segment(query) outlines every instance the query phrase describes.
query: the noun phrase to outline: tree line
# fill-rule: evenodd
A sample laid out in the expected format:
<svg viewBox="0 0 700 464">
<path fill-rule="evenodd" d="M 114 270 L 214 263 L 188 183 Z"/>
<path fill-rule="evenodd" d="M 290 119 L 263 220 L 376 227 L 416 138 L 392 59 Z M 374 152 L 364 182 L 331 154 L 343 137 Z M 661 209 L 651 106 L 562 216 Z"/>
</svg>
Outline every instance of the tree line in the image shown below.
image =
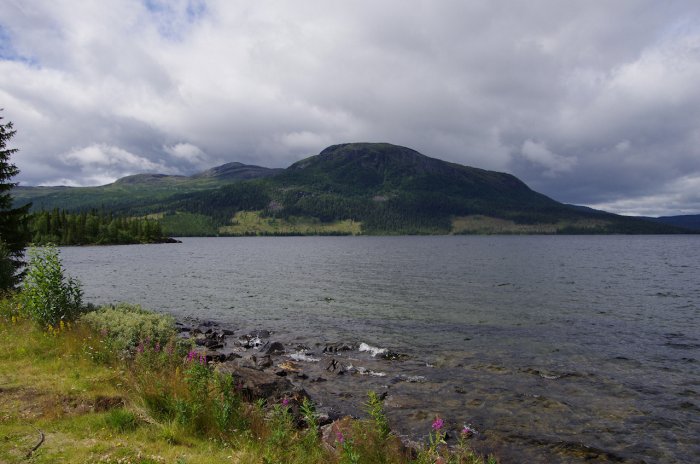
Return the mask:
<svg viewBox="0 0 700 464">
<path fill-rule="evenodd" d="M 115 216 L 111 213 L 94 210 L 77 213 L 70 213 L 56 208 L 51 211 L 43 211 L 35 213 L 30 217 L 29 228 L 32 244 L 37 245 L 53 244 L 60 245 L 121 244 L 154 243 L 163 241 L 163 235 L 160 223 L 156 220 L 144 218 L 132 218 Z"/>
</svg>

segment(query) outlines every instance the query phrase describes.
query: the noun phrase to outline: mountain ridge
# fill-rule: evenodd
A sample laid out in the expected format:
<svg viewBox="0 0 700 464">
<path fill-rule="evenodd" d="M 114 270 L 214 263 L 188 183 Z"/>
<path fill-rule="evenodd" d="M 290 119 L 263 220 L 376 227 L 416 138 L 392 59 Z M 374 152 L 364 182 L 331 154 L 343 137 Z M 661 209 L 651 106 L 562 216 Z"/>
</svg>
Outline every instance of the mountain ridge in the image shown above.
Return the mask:
<svg viewBox="0 0 700 464">
<path fill-rule="evenodd" d="M 16 189 L 24 201 L 35 201 L 35 208 L 46 208 L 57 205 L 74 210 L 105 206 L 118 213 L 134 215 L 159 214 L 167 220 L 207 222 L 208 234 L 279 234 L 299 232 L 296 223 L 317 224 L 300 230 L 333 233 L 335 229 L 326 226 L 347 221 L 355 225 L 341 230 L 373 234 L 521 233 L 680 233 L 687 230 L 657 222 L 586 210 L 561 203 L 533 190 L 514 175 L 452 163 L 424 155 L 410 148 L 384 143 L 346 143 L 329 146 L 316 155 L 299 160 L 285 169 L 274 169 L 234 162 L 215 167 L 189 177 L 146 174 L 131 176 L 101 187 L 46 190 L 32 198 L 31 191 Z M 245 229 L 244 223 L 251 227 L 251 218 L 255 218 L 255 229 Z M 245 221 L 235 215 L 248 211 Z M 176 229 L 168 232 L 178 235 Z"/>
</svg>

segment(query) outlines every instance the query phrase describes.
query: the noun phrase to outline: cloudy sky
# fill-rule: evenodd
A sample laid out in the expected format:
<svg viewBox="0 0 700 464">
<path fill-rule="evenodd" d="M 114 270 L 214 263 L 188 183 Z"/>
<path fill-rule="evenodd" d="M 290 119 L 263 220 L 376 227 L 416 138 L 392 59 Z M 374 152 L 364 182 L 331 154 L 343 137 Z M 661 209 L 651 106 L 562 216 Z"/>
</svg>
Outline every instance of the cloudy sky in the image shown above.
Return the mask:
<svg viewBox="0 0 700 464">
<path fill-rule="evenodd" d="M 534 189 L 565 202 L 589 205 L 620 213 L 657 215 L 700 213 L 700 1 L 647 0 L 516 0 L 353 0 L 281 1 L 249 0 L 3 0 L 0 12 L 0 102 L 5 120 L 13 121 L 18 132 L 11 144 L 21 150 L 12 159 L 22 171 L 18 179 L 25 185 L 101 185 L 135 172 L 190 174 L 231 160 L 282 168 L 329 145 L 355 141 L 384 141 L 411 147 L 427 155 L 464 164 L 514 173 Z"/>
</svg>

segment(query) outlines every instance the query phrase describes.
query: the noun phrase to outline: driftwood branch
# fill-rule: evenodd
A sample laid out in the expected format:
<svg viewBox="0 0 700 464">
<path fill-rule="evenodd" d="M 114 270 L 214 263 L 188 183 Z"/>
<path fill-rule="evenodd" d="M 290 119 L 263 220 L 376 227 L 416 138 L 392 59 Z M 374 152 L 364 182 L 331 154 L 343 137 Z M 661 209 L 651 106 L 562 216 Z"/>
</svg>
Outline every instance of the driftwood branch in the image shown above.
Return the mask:
<svg viewBox="0 0 700 464">
<path fill-rule="evenodd" d="M 45 438 L 45 434 L 40 430 L 36 428 L 35 429 L 39 434 L 40 438 L 36 445 L 26 454 L 26 458 L 29 459 L 32 455 L 44 442 Z"/>
</svg>

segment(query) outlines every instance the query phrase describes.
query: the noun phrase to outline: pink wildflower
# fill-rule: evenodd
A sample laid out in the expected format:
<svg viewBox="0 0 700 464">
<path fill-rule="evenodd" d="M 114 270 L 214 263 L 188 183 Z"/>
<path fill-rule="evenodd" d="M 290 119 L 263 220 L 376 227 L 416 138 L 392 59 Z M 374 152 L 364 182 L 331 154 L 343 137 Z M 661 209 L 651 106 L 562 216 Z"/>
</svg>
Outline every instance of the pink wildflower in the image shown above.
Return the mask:
<svg viewBox="0 0 700 464">
<path fill-rule="evenodd" d="M 469 438 L 473 436 L 473 435 L 477 433 L 475 429 L 474 429 L 469 425 L 464 425 L 463 429 L 461 431 L 461 435 L 466 438 Z"/>
<path fill-rule="evenodd" d="M 345 440 L 343 435 L 341 431 L 337 431 L 336 434 L 336 439 L 338 443 L 343 444 Z"/>
<path fill-rule="evenodd" d="M 436 417 L 436 418 L 432 424 L 432 429 L 437 432 L 441 430 L 443 428 L 444 424 L 444 420 L 438 417 Z"/>
<path fill-rule="evenodd" d="M 284 406 L 288 406 L 289 402 L 289 399 L 285 397 L 285 398 L 282 399 L 281 404 Z"/>
<path fill-rule="evenodd" d="M 160 342 L 156 342 L 154 349 L 155 352 L 160 352 L 161 346 L 160 347 Z"/>
<path fill-rule="evenodd" d="M 197 355 L 197 353 L 193 350 L 192 350 L 188 353 L 187 358 L 187 362 L 191 362 L 194 361 L 194 360 Z"/>
</svg>

